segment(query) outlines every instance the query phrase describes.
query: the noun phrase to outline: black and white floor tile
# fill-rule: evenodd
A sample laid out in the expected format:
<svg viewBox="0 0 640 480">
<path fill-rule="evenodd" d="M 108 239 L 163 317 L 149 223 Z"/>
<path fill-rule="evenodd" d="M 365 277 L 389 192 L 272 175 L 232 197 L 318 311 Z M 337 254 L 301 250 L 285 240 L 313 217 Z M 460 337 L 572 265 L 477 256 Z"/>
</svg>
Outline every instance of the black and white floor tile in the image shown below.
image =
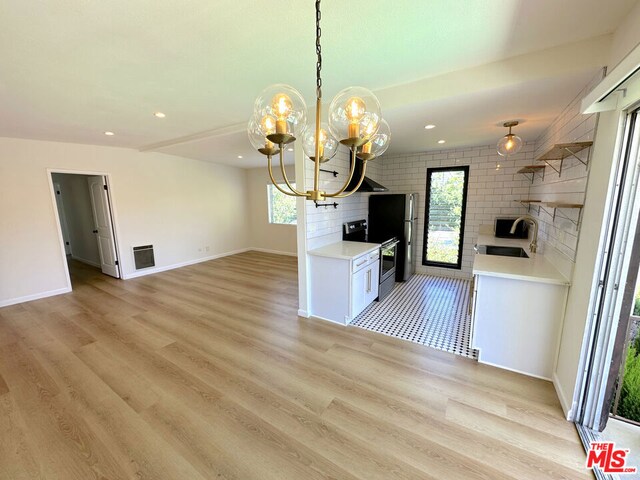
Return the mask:
<svg viewBox="0 0 640 480">
<path fill-rule="evenodd" d="M 477 352 L 470 347 L 471 318 L 468 312 L 469 292 L 470 280 L 415 274 L 406 282 L 398 283 L 390 295 L 381 302 L 375 302 L 362 312 L 351 324 L 358 327 L 421 344 L 477 360 Z"/>
</svg>

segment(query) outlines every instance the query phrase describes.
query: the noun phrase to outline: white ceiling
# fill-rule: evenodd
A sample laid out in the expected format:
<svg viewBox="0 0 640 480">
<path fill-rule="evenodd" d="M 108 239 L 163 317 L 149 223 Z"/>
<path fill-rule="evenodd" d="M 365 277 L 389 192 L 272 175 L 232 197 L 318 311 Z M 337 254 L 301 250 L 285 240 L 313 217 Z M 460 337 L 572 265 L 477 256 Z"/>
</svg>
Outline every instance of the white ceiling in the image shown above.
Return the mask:
<svg viewBox="0 0 640 480">
<path fill-rule="evenodd" d="M 0 56 L 3 70 L 0 79 L 0 136 L 7 136 L 150 149 L 205 160 L 248 167 L 262 164 L 262 159 L 251 151 L 242 128 L 249 116 L 254 98 L 267 84 L 283 82 L 297 86 L 311 105 L 314 92 L 314 1 L 193 0 L 187 3 L 166 0 L 112 1 L 60 0 L 56 2 L 5 2 L 0 20 Z M 525 121 L 518 133 L 532 140 L 604 64 L 608 38 L 584 41 L 612 33 L 637 0 L 611 0 L 604 9 L 601 0 L 466 0 L 460 3 L 447 0 L 348 0 L 324 0 L 323 11 L 324 95 L 328 103 L 335 92 L 353 83 L 377 90 L 393 133 L 392 152 L 398 153 L 437 148 L 435 137 L 448 139 L 446 146 L 492 143 L 503 133 L 498 123 L 514 118 Z M 424 123 L 436 123 L 437 128 L 425 133 Z M 161 120 L 152 116 L 156 110 L 168 115 Z M 105 137 L 105 130 L 115 131 L 115 137 Z M 571 48 L 557 47 L 576 42 Z"/>
</svg>

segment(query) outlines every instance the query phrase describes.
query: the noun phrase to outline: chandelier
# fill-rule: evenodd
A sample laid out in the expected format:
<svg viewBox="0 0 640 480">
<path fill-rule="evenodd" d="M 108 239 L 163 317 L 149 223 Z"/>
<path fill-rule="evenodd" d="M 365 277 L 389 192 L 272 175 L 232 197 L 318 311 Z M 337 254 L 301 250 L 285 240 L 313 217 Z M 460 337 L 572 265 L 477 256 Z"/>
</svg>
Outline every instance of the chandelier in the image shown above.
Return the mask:
<svg viewBox="0 0 640 480">
<path fill-rule="evenodd" d="M 348 87 L 338 93 L 329 105 L 328 124 L 322 122 L 321 114 L 322 100 L 322 60 L 320 19 L 321 21 L 320 0 L 315 1 L 316 20 L 316 97 L 315 124 L 307 124 L 307 108 L 302 96 L 293 86 L 278 84 L 267 87 L 256 99 L 253 113 L 248 126 L 248 134 L 252 146 L 267 157 L 267 164 L 270 178 L 274 186 L 285 195 L 304 197 L 317 202 L 329 198 L 340 198 L 348 196 L 356 192 L 364 180 L 367 162 L 384 153 L 390 143 L 390 131 L 387 122 L 382 118 L 379 101 L 371 91 L 362 87 Z M 300 134 L 303 152 L 314 164 L 313 190 L 299 191 L 293 186 L 287 176 L 284 164 L 285 145 L 292 144 Z M 340 143 L 350 149 L 351 166 L 347 180 L 339 190 L 330 193 L 320 190 L 320 165 L 332 159 L 337 152 Z M 281 174 L 286 187 L 281 187 L 274 178 L 272 167 L 273 156 L 279 156 Z M 355 172 L 356 158 L 363 162 L 359 181 L 352 190 L 346 191 Z"/>
</svg>

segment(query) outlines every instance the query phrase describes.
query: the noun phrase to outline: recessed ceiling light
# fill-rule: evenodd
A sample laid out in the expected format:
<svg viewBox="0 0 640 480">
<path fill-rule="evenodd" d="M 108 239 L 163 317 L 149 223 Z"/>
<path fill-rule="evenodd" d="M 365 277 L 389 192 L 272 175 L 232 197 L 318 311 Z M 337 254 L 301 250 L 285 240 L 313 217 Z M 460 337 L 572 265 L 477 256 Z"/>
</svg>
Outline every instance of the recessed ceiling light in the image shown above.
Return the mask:
<svg viewBox="0 0 640 480">
<path fill-rule="evenodd" d="M 242 159 L 244 157 L 242 155 L 238 155 L 237 157 L 238 159 Z"/>
<path fill-rule="evenodd" d="M 166 114 L 162 112 L 155 112 L 154 115 L 155 117 L 160 118 L 165 118 L 166 116 Z"/>
<path fill-rule="evenodd" d="M 115 134 L 114 132 L 110 131 L 106 131 L 105 130 L 104 135 L 109 136 L 114 136 Z"/>
<path fill-rule="evenodd" d="M 445 142 L 446 141 L 442 139 L 437 142 L 440 144 L 444 144 Z"/>
<path fill-rule="evenodd" d="M 437 126 L 433 124 L 426 124 L 424 128 L 428 130 L 431 129 L 435 128 Z"/>
<path fill-rule="evenodd" d="M 291 152 L 295 150 L 292 148 L 287 148 L 289 149 L 287 150 Z"/>
</svg>

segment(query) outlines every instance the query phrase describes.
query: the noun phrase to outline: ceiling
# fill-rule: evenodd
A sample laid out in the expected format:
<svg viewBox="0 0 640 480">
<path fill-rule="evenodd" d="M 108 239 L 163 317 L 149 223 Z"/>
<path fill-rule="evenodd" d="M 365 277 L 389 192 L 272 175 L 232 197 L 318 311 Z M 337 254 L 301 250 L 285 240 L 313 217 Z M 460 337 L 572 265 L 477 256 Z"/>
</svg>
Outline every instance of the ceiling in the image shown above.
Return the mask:
<svg viewBox="0 0 640 480">
<path fill-rule="evenodd" d="M 263 164 L 263 159 L 251 151 L 244 130 L 255 97 L 267 84 L 283 82 L 298 87 L 310 105 L 314 98 L 314 1 L 273 0 L 266 2 L 193 0 L 187 3 L 164 0 L 114 1 L 60 0 L 56 2 L 5 2 L 0 20 L 0 56 L 3 68 L 0 78 L 0 136 L 128 147 L 247 167 Z M 323 88 L 327 104 L 335 93 L 348 85 L 365 85 L 378 93 L 393 134 L 391 153 L 405 153 L 440 148 L 435 139 L 447 139 L 446 147 L 495 142 L 504 131 L 498 124 L 514 118 L 525 121 L 517 133 L 532 141 L 607 61 L 609 37 L 637 0 L 611 0 L 604 10 L 601 0 L 466 0 L 462 3 L 445 0 L 348 1 L 326 0 L 322 3 Z M 425 132 L 424 123 L 435 123 L 437 128 Z M 152 116 L 155 111 L 167 113 L 163 120 Z M 108 138 L 103 131 L 116 133 Z"/>
</svg>

